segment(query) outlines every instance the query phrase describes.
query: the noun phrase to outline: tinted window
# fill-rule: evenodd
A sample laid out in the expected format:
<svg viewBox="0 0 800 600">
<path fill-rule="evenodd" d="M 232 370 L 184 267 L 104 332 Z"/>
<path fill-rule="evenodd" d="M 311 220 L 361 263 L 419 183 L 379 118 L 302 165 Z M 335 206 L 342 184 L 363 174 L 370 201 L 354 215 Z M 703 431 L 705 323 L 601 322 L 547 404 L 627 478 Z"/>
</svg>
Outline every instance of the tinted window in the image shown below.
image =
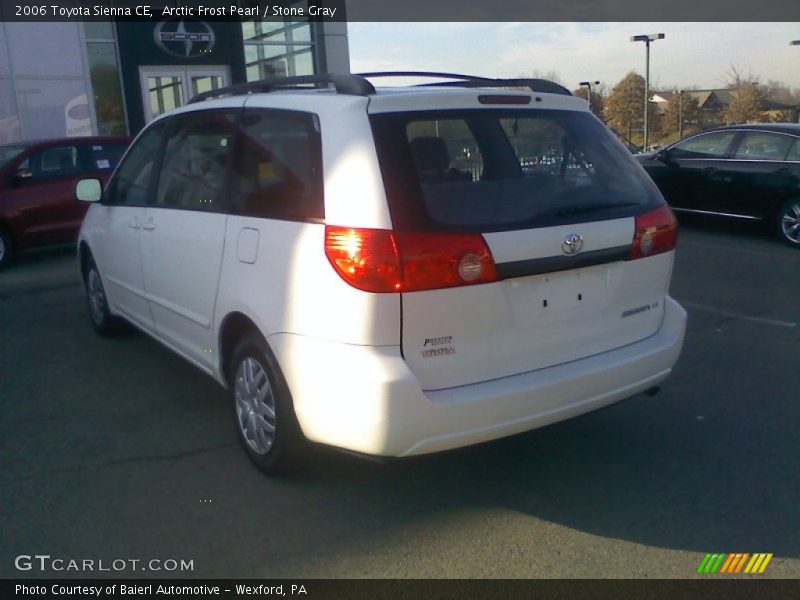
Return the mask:
<svg viewBox="0 0 800 600">
<path fill-rule="evenodd" d="M 791 161 L 800 161 L 800 139 L 795 138 L 788 152 L 786 160 Z"/>
<path fill-rule="evenodd" d="M 748 132 L 744 134 L 734 158 L 750 160 L 784 161 L 792 142 L 793 138 L 789 136 L 764 132 Z"/>
<path fill-rule="evenodd" d="M 371 118 L 394 226 L 400 229 L 438 229 L 492 231 L 541 227 L 630 216 L 660 205 L 662 201 L 655 187 L 631 155 L 600 122 L 590 115 L 573 111 L 511 110 L 459 110 L 450 111 L 382 114 Z"/>
<path fill-rule="evenodd" d="M 157 163 L 159 156 L 164 128 L 164 122 L 158 122 L 149 129 L 136 141 L 120 166 L 109 187 L 107 195 L 109 203 L 136 206 L 142 206 L 146 204 L 154 167 Z"/>
<path fill-rule="evenodd" d="M 234 213 L 260 217 L 294 220 L 324 219 L 321 144 L 316 118 L 310 114 L 291 111 L 265 110 L 247 110 L 242 117 L 237 145 L 232 184 L 232 209 Z"/>
<path fill-rule="evenodd" d="M 675 159 L 693 158 L 706 159 L 721 158 L 725 157 L 729 147 L 737 132 L 733 131 L 726 131 L 699 135 L 681 142 L 676 145 L 669 150 L 669 157 Z"/>
<path fill-rule="evenodd" d="M 30 169 L 33 179 L 48 179 L 68 176 L 77 174 L 81 171 L 79 157 L 79 150 L 77 146 L 70 145 L 45 148 L 30 155 L 21 167 Z"/>
<path fill-rule="evenodd" d="M 170 128 L 159 177 L 155 201 L 156 206 L 191 210 L 219 211 L 220 192 L 223 188 L 228 161 L 233 141 L 236 113 L 212 111 L 194 114 L 174 119 Z"/>
<path fill-rule="evenodd" d="M 94 143 L 86 146 L 87 158 L 88 164 L 87 169 L 90 171 L 109 171 L 114 169 L 127 147 L 126 143 Z"/>
</svg>

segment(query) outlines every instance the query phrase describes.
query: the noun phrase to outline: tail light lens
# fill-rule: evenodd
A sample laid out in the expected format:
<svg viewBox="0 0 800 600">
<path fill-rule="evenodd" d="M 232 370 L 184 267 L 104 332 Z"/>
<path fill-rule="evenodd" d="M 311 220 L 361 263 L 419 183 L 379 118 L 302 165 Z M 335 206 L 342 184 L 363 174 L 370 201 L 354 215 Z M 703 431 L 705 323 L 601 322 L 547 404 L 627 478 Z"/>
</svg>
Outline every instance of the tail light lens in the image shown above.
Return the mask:
<svg viewBox="0 0 800 600">
<path fill-rule="evenodd" d="M 666 204 L 654 210 L 635 217 L 635 231 L 629 260 L 644 258 L 673 250 L 676 246 L 678 229 L 677 222 L 672 212 Z"/>
<path fill-rule="evenodd" d="M 349 284 L 358 289 L 371 292 L 409 292 L 476 284 L 497 281 L 497 276 L 494 261 L 483 237 L 479 234 L 432 234 L 326 226 L 325 247 L 326 256 L 338 274 Z"/>
</svg>

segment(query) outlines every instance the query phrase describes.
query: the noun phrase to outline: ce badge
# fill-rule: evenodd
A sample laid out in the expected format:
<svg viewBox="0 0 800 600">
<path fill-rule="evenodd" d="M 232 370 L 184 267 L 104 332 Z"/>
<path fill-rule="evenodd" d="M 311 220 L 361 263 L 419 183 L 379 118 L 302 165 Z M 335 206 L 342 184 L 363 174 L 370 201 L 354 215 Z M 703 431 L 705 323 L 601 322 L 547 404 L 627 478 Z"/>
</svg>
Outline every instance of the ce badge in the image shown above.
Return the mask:
<svg viewBox="0 0 800 600">
<path fill-rule="evenodd" d="M 580 234 L 570 233 L 565 236 L 561 245 L 562 252 L 566 255 L 576 255 L 582 250 L 584 243 L 584 239 Z"/>
</svg>

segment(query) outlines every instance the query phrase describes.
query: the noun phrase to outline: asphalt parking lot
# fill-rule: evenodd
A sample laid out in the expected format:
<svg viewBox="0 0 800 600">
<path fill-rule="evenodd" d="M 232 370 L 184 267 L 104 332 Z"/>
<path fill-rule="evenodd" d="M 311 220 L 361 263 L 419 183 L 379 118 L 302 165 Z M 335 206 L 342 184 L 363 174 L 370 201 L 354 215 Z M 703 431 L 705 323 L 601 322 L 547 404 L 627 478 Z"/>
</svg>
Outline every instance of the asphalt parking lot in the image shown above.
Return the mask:
<svg viewBox="0 0 800 600">
<path fill-rule="evenodd" d="M 690 321 L 683 355 L 674 373 L 656 397 L 641 396 L 577 419 L 490 444 L 432 456 L 380 465 L 322 448 L 306 471 L 287 479 L 271 480 L 254 469 L 238 447 L 225 393 L 216 383 L 141 333 L 108 340 L 97 337 L 90 327 L 70 248 L 27 256 L 0 275 L 0 530 L 0 577 L 82 575 L 15 570 L 14 556 L 39 553 L 67 559 L 191 559 L 195 570 L 183 573 L 122 571 L 117 576 L 276 577 L 650 577 L 691 577 L 706 552 L 769 552 L 775 555 L 763 577 L 800 577 L 800 545 L 800 252 L 782 246 L 759 227 L 701 220 L 683 221 L 671 293 L 688 308 Z"/>
</svg>

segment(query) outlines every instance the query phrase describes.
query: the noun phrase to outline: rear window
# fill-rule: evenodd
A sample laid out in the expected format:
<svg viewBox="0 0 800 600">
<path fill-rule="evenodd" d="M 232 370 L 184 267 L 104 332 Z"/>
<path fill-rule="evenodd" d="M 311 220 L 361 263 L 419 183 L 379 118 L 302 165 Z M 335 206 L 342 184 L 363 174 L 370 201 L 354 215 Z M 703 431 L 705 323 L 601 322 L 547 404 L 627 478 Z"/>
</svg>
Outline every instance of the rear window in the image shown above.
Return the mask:
<svg viewBox="0 0 800 600">
<path fill-rule="evenodd" d="M 102 171 L 111 170 L 116 166 L 127 147 L 126 143 L 113 142 L 109 143 L 93 143 L 88 146 L 89 154 L 89 169 Z"/>
<path fill-rule="evenodd" d="M 663 202 L 656 188 L 631 155 L 600 122 L 590 115 L 573 111 L 517 110 L 470 110 L 376 114 L 371 119 L 394 227 L 398 229 L 496 231 L 542 227 L 631 216 L 659 206 Z"/>
</svg>

